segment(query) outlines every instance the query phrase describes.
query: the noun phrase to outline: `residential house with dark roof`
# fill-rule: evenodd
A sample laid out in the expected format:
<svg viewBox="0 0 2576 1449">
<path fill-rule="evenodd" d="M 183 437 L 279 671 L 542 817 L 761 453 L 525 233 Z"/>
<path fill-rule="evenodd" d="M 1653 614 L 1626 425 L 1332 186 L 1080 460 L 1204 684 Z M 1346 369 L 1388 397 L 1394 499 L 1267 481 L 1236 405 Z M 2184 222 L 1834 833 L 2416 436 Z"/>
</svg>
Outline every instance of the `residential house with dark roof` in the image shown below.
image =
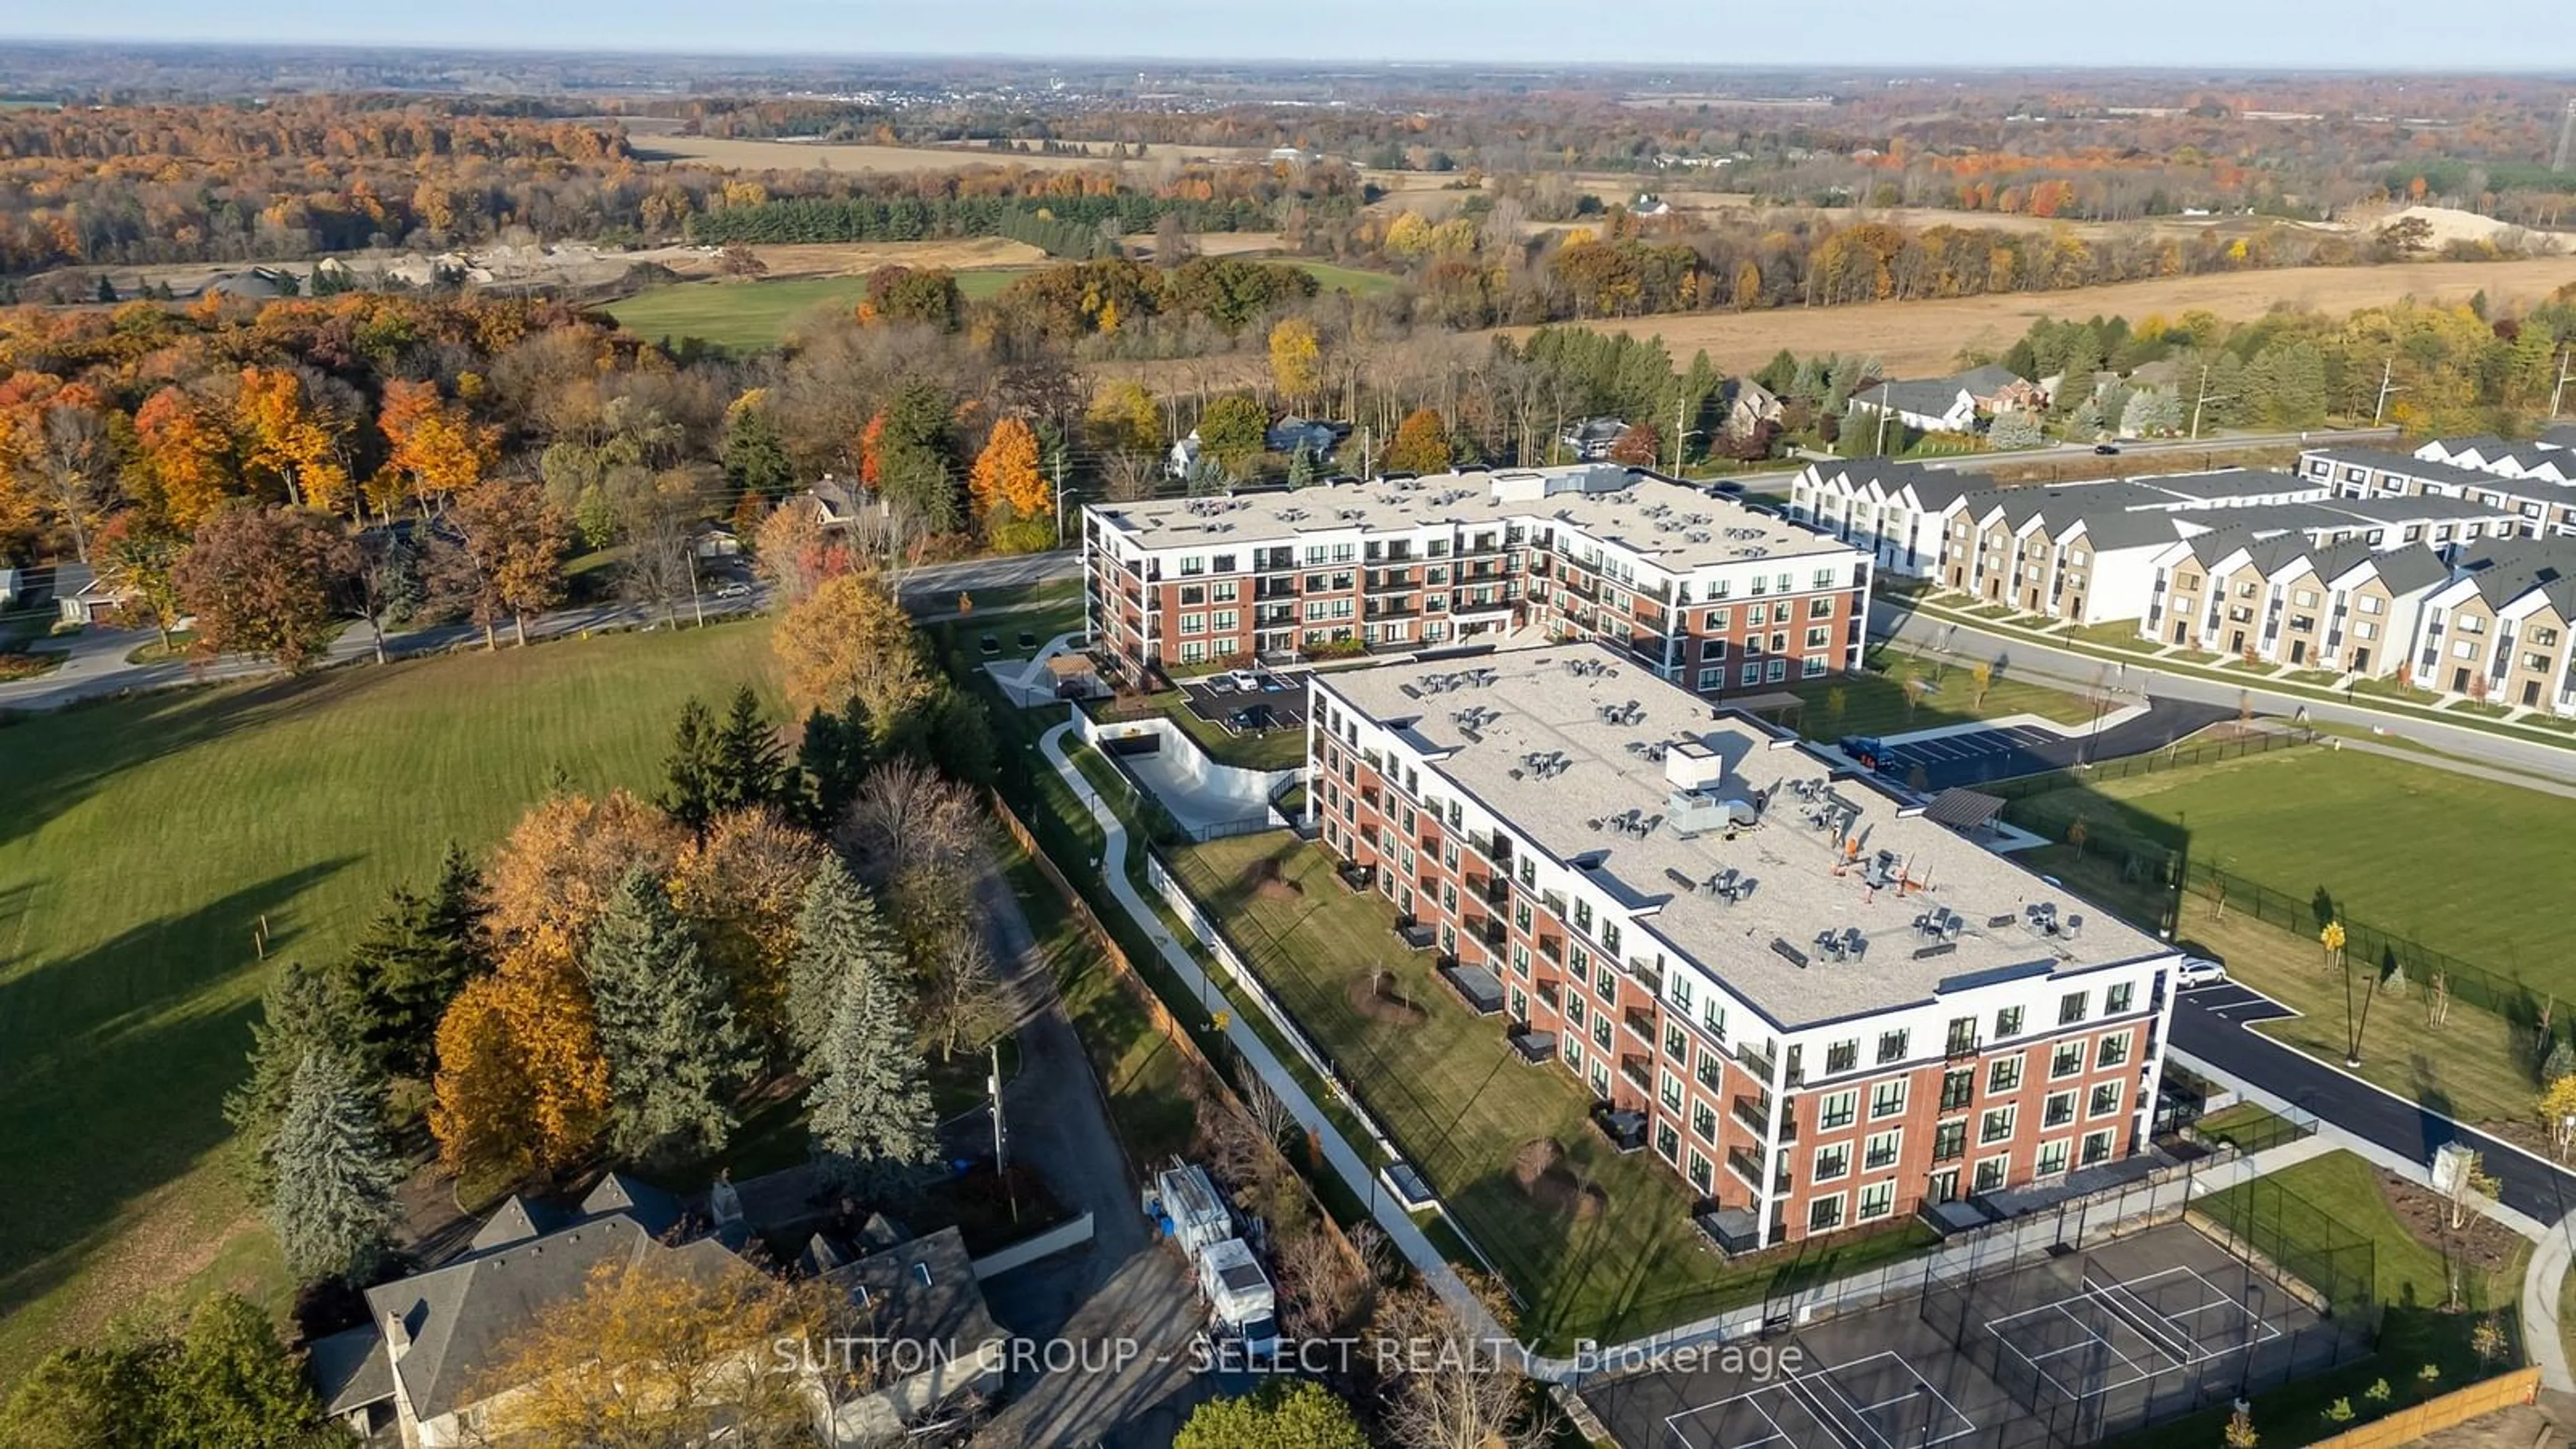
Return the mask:
<svg viewBox="0 0 2576 1449">
<path fill-rule="evenodd" d="M 2303 451 L 2298 469 L 2302 475 L 2327 484 L 2341 497 L 2436 496 L 2458 498 L 2510 510 L 2523 522 L 2522 532 L 2534 536 L 2576 536 L 2576 485 L 2553 481 L 2545 472 L 2511 476 L 2455 463 L 2370 448 L 2326 448 Z M 2464 455 L 2484 458 L 2487 454 L 2471 446 Z"/>
<path fill-rule="evenodd" d="M 1558 440 L 1573 459 L 1579 462 L 1598 462 L 1609 458 L 1612 449 L 1630 425 L 1619 417 L 1598 416 L 1580 420 L 1568 426 Z"/>
<path fill-rule="evenodd" d="M 1947 513 L 1969 494 L 1986 490 L 1990 484 L 1977 474 L 1882 458 L 1815 461 L 1792 480 L 1788 516 L 1871 551 L 1881 569 L 1909 578 L 1931 578 L 1938 569 Z"/>
<path fill-rule="evenodd" d="M 2410 672 L 2413 684 L 2448 694 L 2566 716 L 2576 713 L 2576 588 L 2576 540 L 2553 537 L 2494 544 L 2463 557 L 2449 581 L 2427 596 Z"/>
<path fill-rule="evenodd" d="M 1911 381 L 1885 381 L 1852 396 L 1852 409 L 1883 413 L 1922 432 L 1972 432 L 1980 418 L 2008 411 L 2044 409 L 2048 404 L 2047 390 L 1998 364 L 1987 364 L 1945 377 Z"/>
<path fill-rule="evenodd" d="M 2381 550 L 2362 537 L 2321 545 L 2303 531 L 2259 535 L 2251 530 L 2228 527 L 2177 541 L 2156 553 L 2149 607 L 2139 622 L 2141 638 L 2294 667 L 2373 676 L 2396 672 L 2416 629 L 2423 600 L 2451 577 L 2449 568 L 2435 551 L 2418 543 Z"/>
<path fill-rule="evenodd" d="M 2545 440 L 2517 443 L 2489 434 L 2453 439 L 2433 439 L 2419 446 L 2412 455 L 2419 460 L 2438 462 L 2508 478 L 2537 478 L 2557 484 L 2576 484 L 2576 452 Z"/>
</svg>

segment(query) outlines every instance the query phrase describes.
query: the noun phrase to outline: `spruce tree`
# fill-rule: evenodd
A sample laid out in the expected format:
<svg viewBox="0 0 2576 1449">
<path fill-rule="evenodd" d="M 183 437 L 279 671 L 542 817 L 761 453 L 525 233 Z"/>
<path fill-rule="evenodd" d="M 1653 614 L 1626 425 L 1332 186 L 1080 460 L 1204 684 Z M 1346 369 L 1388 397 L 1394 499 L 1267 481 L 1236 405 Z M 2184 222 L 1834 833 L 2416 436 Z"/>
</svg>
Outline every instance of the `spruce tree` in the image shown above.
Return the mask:
<svg viewBox="0 0 2576 1449">
<path fill-rule="evenodd" d="M 797 921 L 797 945 L 790 959 L 786 1015 L 787 1036 L 799 1068 L 809 1077 L 821 1075 L 821 1056 L 849 982 L 866 976 L 900 981 L 904 963 L 900 945 L 869 892 L 835 856 L 818 869 L 805 890 Z"/>
<path fill-rule="evenodd" d="M 353 1008 L 340 976 L 292 960 L 281 967 L 263 995 L 261 1020 L 254 1024 L 249 1077 L 226 1096 L 223 1109 L 227 1120 L 256 1150 L 249 1169 L 253 1190 L 264 1201 L 275 1181 L 266 1149 L 286 1115 L 296 1073 L 308 1052 L 321 1051 L 349 1061 L 362 1049 L 354 1030 L 362 1013 Z"/>
<path fill-rule="evenodd" d="M 487 964 L 482 933 L 482 885 L 471 858 L 451 843 L 429 895 L 398 886 L 390 894 L 386 910 L 372 922 L 342 967 L 361 1021 L 359 1036 L 378 1066 L 388 1072 L 424 1079 L 433 1071 L 435 1028 L 450 1001 Z"/>
<path fill-rule="evenodd" d="M 585 960 L 600 1050 L 609 1069 L 611 1145 L 626 1158 L 700 1154 L 720 1149 L 735 1122 L 726 1098 L 757 1065 L 750 1043 L 733 1016 L 722 979 L 704 963 L 692 934 L 673 909 L 661 882 L 641 867 L 629 872 L 595 927 Z"/>
<path fill-rule="evenodd" d="M 862 968 L 852 971 L 842 984 L 830 1025 L 816 1055 L 817 1071 L 807 1097 L 810 1132 L 823 1151 L 826 1174 L 865 1193 L 879 1197 L 903 1190 L 919 1166 L 937 1160 L 933 1112 L 919 1057 L 913 1052 L 909 1004 L 897 984 L 881 972 Z"/>
<path fill-rule="evenodd" d="M 669 816 L 702 837 L 715 810 L 717 730 L 709 710 L 694 697 L 683 705 L 675 729 L 673 750 L 665 762 L 666 787 L 655 803 Z"/>
<path fill-rule="evenodd" d="M 840 819 L 857 793 L 871 764 L 870 731 L 855 701 L 846 713 L 836 714 L 818 708 L 808 715 L 796 760 L 805 782 L 799 803 L 808 825 L 827 833 Z"/>
<path fill-rule="evenodd" d="M 747 684 L 735 693 L 725 720 L 716 732 L 711 747 L 712 767 L 708 777 L 708 801 L 716 814 L 777 800 L 783 766 L 774 731 L 762 715 L 758 699 Z"/>
<path fill-rule="evenodd" d="M 722 463 L 726 476 L 736 488 L 771 498 L 782 497 L 794 487 L 796 472 L 765 407 L 737 405 L 729 421 L 723 445 Z"/>
<path fill-rule="evenodd" d="M 294 1076 L 285 1113 L 266 1153 L 276 1180 L 267 1213 L 288 1267 L 299 1283 L 309 1284 L 337 1278 L 359 1283 L 379 1265 L 396 1215 L 392 1195 L 405 1170 L 384 1139 L 380 1083 L 366 1082 L 337 1053 L 308 1049 Z"/>
</svg>

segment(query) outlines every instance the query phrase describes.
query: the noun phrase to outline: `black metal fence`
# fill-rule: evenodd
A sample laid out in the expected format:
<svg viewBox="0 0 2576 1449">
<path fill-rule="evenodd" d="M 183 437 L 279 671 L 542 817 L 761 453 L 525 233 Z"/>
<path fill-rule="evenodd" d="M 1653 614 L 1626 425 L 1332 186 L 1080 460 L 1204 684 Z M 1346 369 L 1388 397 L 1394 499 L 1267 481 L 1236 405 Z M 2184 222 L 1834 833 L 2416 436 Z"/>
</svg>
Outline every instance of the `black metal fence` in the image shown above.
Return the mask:
<svg viewBox="0 0 2576 1449">
<path fill-rule="evenodd" d="M 2281 891 L 2194 859 L 2182 866 L 2180 886 L 2228 912 L 2242 912 L 2315 942 L 2326 920 L 2340 920 L 2346 934 L 2344 954 L 2353 967 L 2375 967 L 2385 986 L 2403 974 L 2406 988 L 2419 993 L 2445 986 L 2452 1001 L 2498 1014 L 2517 1024 L 2530 1025 L 2539 1019 L 2540 997 L 2514 974 L 2471 963 L 2418 941 L 2352 918 L 2313 892 L 2304 896 Z"/>
<path fill-rule="evenodd" d="M 2021 1408 L 1990 1442 L 2004 1449 L 2043 1445 L 2083 1445 L 2148 1428 L 2356 1361 L 2374 1350 L 2379 1315 L 2375 1295 L 2375 1245 L 2273 1178 L 2259 1177 L 2199 1200 L 2184 1215 L 2196 1234 L 2088 1244 L 2079 1236 L 2047 1261 L 1986 1275 L 1929 1281 L 1920 1296 L 1917 1315 Z"/>
</svg>

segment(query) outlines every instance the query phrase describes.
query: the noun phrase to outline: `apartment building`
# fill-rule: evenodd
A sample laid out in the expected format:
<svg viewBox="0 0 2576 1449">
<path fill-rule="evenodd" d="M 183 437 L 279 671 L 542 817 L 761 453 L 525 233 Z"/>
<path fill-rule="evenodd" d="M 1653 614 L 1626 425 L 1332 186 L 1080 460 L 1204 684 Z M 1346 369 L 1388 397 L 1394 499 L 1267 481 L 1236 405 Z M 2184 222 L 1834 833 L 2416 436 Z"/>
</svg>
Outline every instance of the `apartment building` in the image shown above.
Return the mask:
<svg viewBox="0 0 2576 1449">
<path fill-rule="evenodd" d="M 1561 468 L 1460 473 L 1214 497 L 1085 506 L 1086 615 L 1106 666 L 1128 679 L 1256 659 L 1274 661 L 1563 638 L 1600 639 L 1679 686 L 1707 694 L 1737 692 L 1859 667 L 1871 570 L 1868 552 L 1799 524 L 1643 471 L 1604 464 Z"/>
<path fill-rule="evenodd" d="M 1948 515 L 1965 497 L 1991 488 L 1983 477 L 1964 471 L 1882 459 L 1813 462 L 1792 480 L 1788 516 L 1870 551 L 1879 569 L 1907 578 L 1929 579 L 1938 572 Z"/>
<path fill-rule="evenodd" d="M 2338 498 L 2444 497 L 2464 501 L 2510 515 L 2516 527 L 2502 535 L 2492 528 L 2453 541 L 2465 542 L 2476 536 L 2576 536 L 2576 485 L 2555 481 L 2546 472 L 2507 474 L 2426 457 L 2423 453 L 2452 447 L 2432 442 L 2414 456 L 2377 449 L 2333 448 L 2303 452 L 2299 466 L 2302 475 L 2331 487 Z M 2487 459 L 2474 445 L 2458 449 L 2458 455 Z"/>
<path fill-rule="evenodd" d="M 2576 539 L 2554 537 L 2492 544 L 2463 558 L 2448 580 L 2425 597 L 2409 677 L 2416 686 L 2503 705 L 2576 716 L 2576 602 Z"/>
<path fill-rule="evenodd" d="M 2138 628 L 2141 638 L 2294 667 L 2377 676 L 2401 670 L 2426 598 L 2451 578 L 2441 556 L 2419 543 L 2381 550 L 2360 537 L 2320 547 L 2307 533 L 2284 533 L 2262 538 L 2234 529 L 2202 534 L 2168 545 L 2156 554 L 2149 603 Z"/>
<path fill-rule="evenodd" d="M 1788 737 L 1708 703 L 1595 644 L 1569 644 L 1466 661 L 1414 661 L 1312 676 L 1307 824 L 1419 939 L 1499 983 L 1515 1048 L 1575 1077 L 1704 1202 L 1729 1250 L 1747 1250 L 1896 1219 L 1925 1203 L 2048 1183 L 2137 1154 L 2148 1132 L 2169 1020 L 2174 948 L 2097 914 L 2050 883 L 1927 817 L 1923 806 L 1872 779 L 1835 769 Z"/>
</svg>

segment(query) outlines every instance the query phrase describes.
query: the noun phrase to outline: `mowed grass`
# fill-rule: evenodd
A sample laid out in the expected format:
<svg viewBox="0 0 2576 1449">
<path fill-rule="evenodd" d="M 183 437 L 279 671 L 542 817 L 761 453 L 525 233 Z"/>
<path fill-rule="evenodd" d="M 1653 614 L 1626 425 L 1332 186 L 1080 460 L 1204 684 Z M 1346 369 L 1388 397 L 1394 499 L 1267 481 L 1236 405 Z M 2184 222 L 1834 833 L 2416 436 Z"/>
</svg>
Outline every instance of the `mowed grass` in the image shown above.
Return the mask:
<svg viewBox="0 0 2576 1449">
<path fill-rule="evenodd" d="M 1789 722 L 1809 739 L 1832 741 L 1848 735 L 1887 736 L 1979 720 L 2029 714 L 2071 725 L 2090 721 L 2093 709 L 2084 699 L 2066 691 L 2013 678 L 2008 670 L 1993 673 L 1981 695 L 1970 667 L 1891 650 L 1875 649 L 1867 656 L 1868 672 L 1788 682 L 1764 691 L 1793 693 L 1806 703 Z M 1909 679 L 1921 685 L 1920 695 L 1909 702 Z"/>
<path fill-rule="evenodd" d="M 1525 1065 L 1507 1048 L 1502 1018 L 1476 1018 L 1433 973 L 1431 953 L 1409 953 L 1392 933 L 1393 907 L 1380 897 L 1348 892 L 1322 850 L 1278 833 L 1193 846 L 1173 853 L 1184 882 L 1252 956 L 1252 965 L 1520 1296 L 1523 1335 L 1554 1352 L 1580 1337 L 1617 1342 L 1750 1302 L 1791 1282 L 1838 1276 L 1921 1247 L 1928 1229 L 1821 1239 L 1807 1251 L 1750 1264 L 1725 1262 L 1703 1246 L 1689 1218 L 1693 1196 L 1683 1181 L 1649 1153 L 1619 1154 L 1587 1123 L 1590 1093 L 1558 1065 Z M 1571 1176 L 1599 1190 L 1604 1206 L 1585 1217 L 1533 1198 L 1513 1177 L 1513 1158 L 1526 1144 L 1553 1139 Z M 1380 967 L 1395 970 L 1397 990 L 1423 1012 L 1415 1023 L 1364 1014 L 1352 1005 L 1348 988 Z M 1275 861 L 1293 891 L 1253 884 L 1264 861 Z"/>
<path fill-rule="evenodd" d="M 622 328 L 649 339 L 674 343 L 691 338 L 732 350 L 760 350 L 780 345 L 795 322 L 819 308 L 854 308 L 867 289 L 865 275 L 808 278 L 681 282 L 650 288 L 607 308 Z M 991 268 L 956 272 L 959 292 L 971 301 L 989 297 L 1026 271 L 1018 268 Z"/>
<path fill-rule="evenodd" d="M 2576 800 L 2377 755 L 2313 748 L 2281 750 L 2200 767 L 2108 780 L 2036 797 L 2036 806 L 2056 819 L 2080 810 L 2096 832 L 2111 830 L 2184 847 L 2192 858 L 2306 901 L 2323 888 L 2341 918 L 2362 921 L 2494 970 L 2518 973 L 2532 988 L 2576 997 L 2576 961 L 2559 948 L 2551 920 L 2569 876 L 2565 843 L 2576 829 Z"/>
<path fill-rule="evenodd" d="M 0 1384 L 16 1378 L 43 1352 L 125 1311 L 174 1307 L 205 1286 L 240 1287 L 277 1302 L 280 1270 L 238 1187 L 219 1100 L 239 1078 L 267 968 L 254 954 L 253 931 L 265 919 L 271 959 L 324 959 L 345 948 L 395 883 L 422 880 L 451 839 L 484 853 L 559 773 L 577 789 L 654 788 L 678 705 L 693 693 L 715 703 L 745 680 L 770 689 L 765 629 L 738 623 L 676 634 L 623 635 L 325 673 L 308 679 L 180 692 L 32 718 L 0 729 L 0 1103 L 0 1179 L 10 1190 L 0 1221 Z"/>
</svg>

